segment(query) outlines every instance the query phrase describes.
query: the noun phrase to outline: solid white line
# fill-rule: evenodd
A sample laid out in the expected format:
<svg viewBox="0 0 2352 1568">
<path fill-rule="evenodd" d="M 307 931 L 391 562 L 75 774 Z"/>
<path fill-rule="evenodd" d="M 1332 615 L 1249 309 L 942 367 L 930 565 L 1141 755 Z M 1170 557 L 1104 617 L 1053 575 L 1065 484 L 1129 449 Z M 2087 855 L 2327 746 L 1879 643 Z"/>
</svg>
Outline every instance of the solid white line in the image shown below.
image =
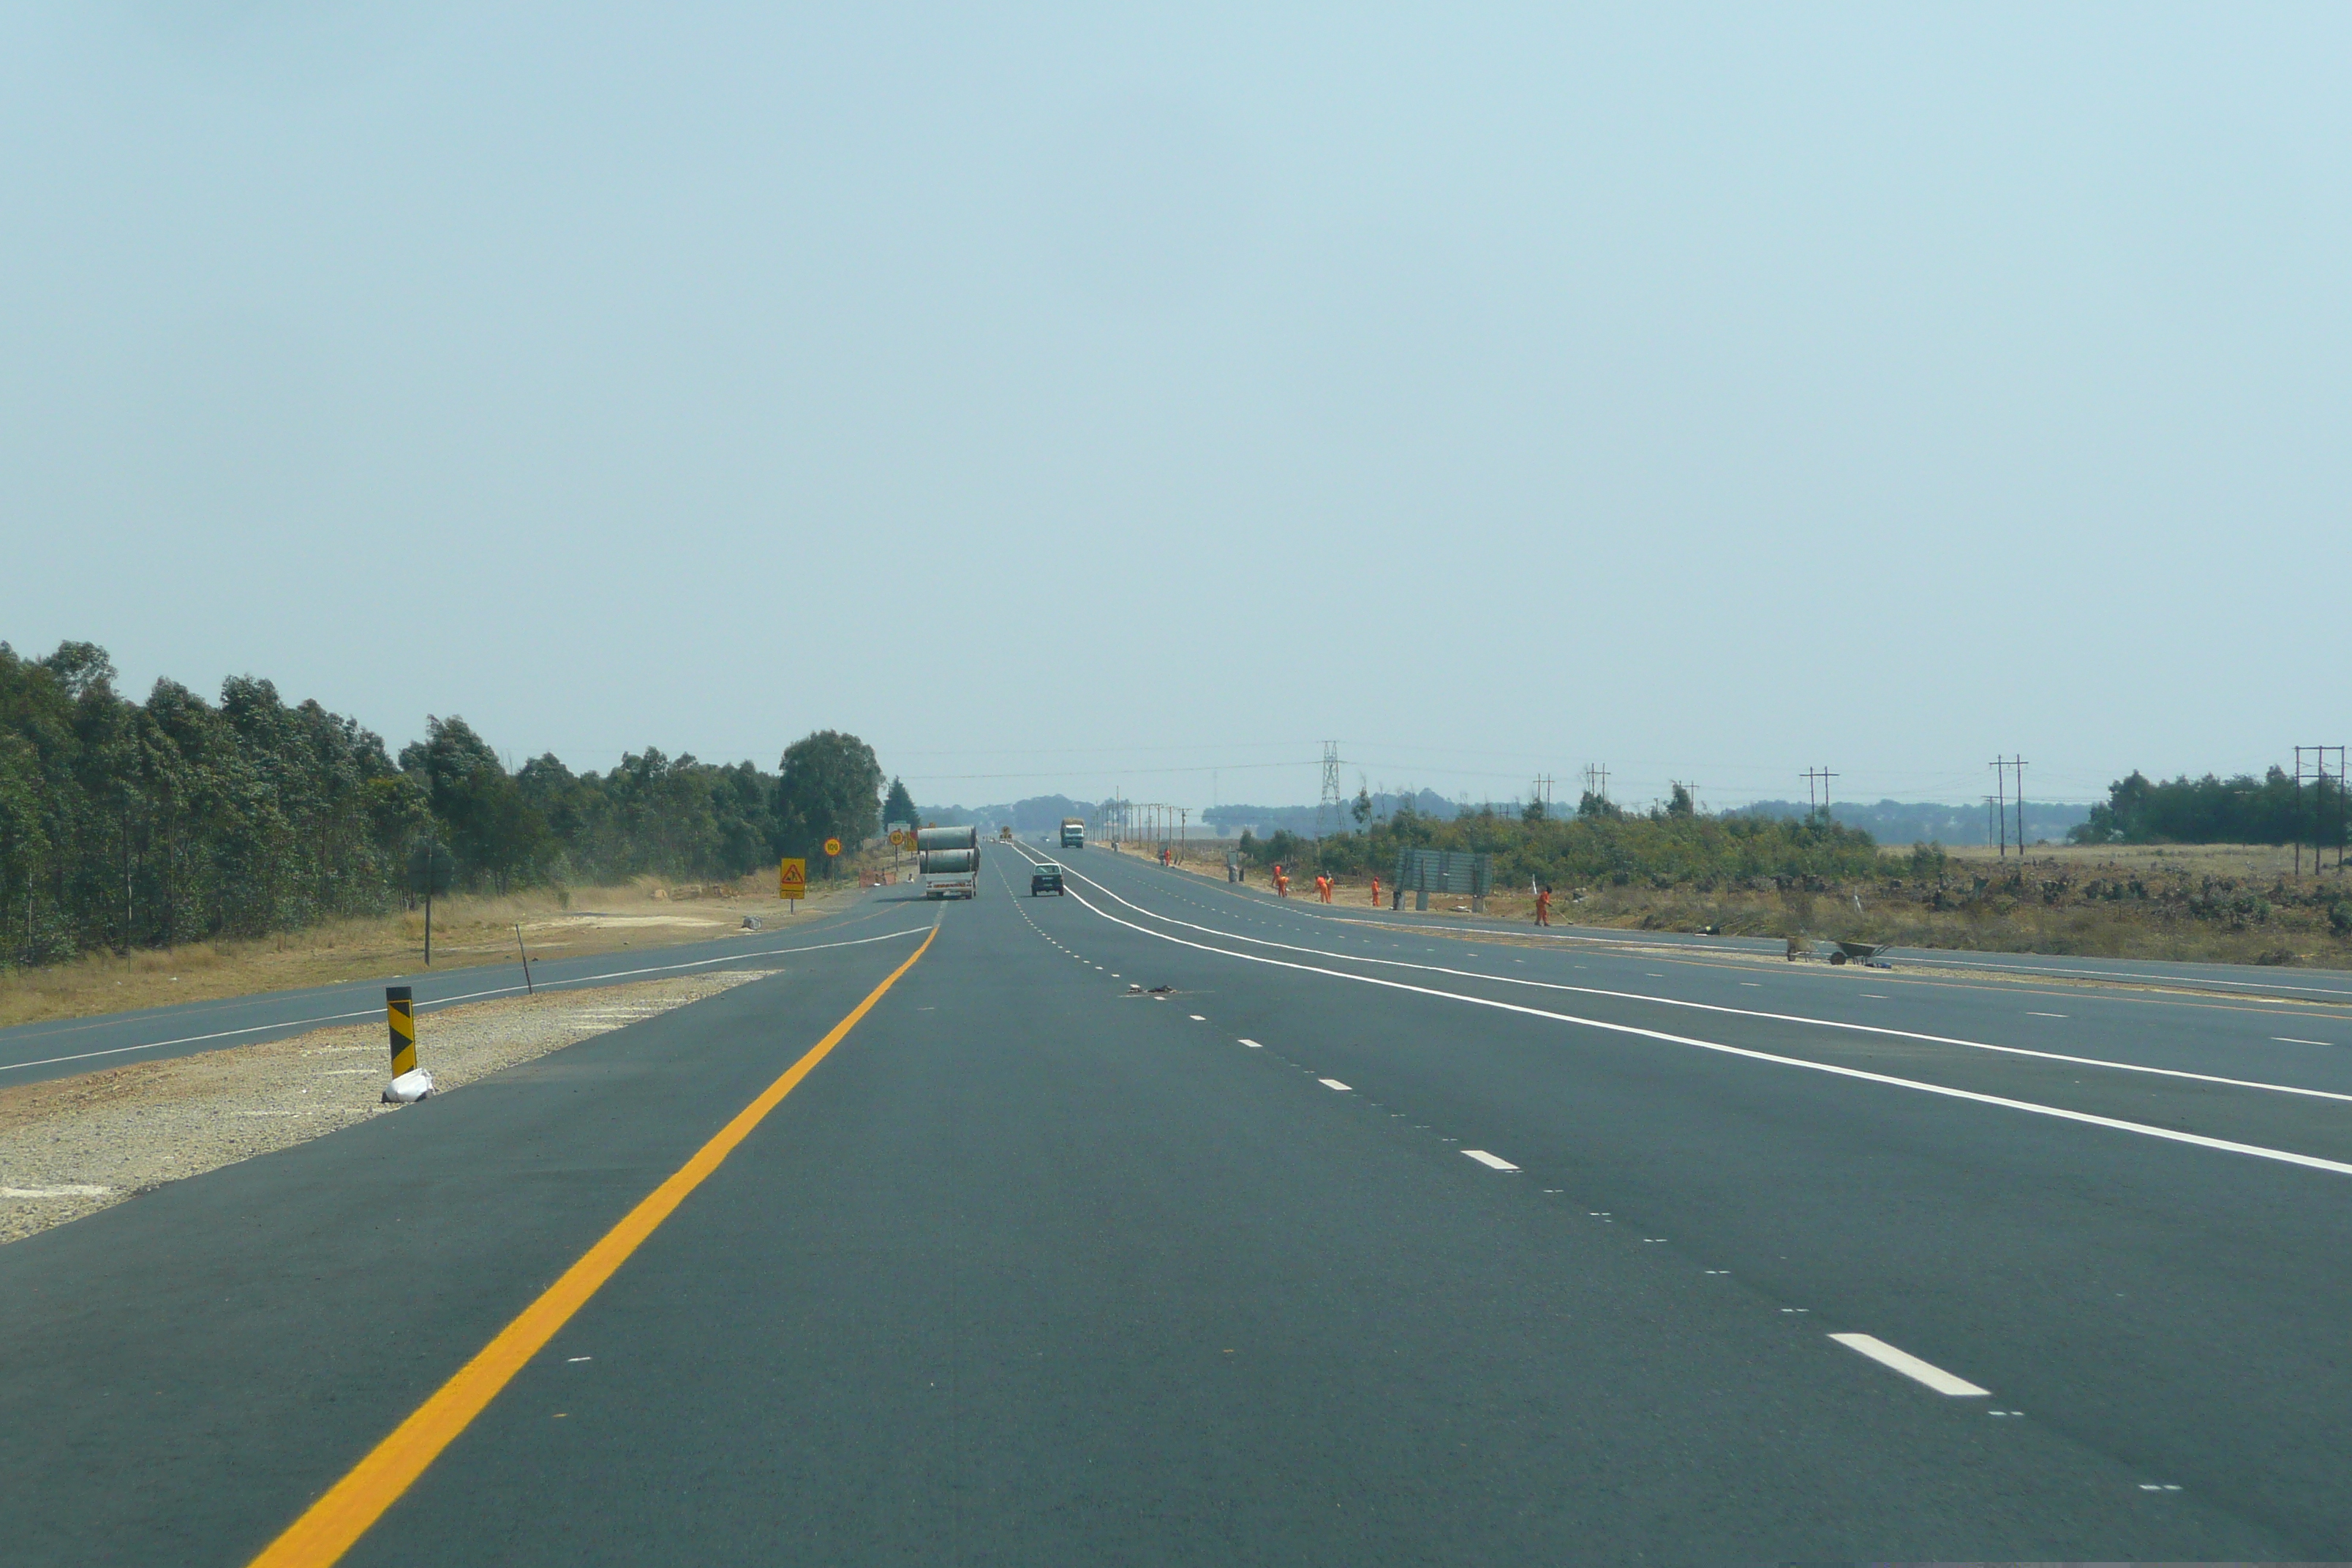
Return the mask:
<svg viewBox="0 0 2352 1568">
<path fill-rule="evenodd" d="M 1937 1392 L 1949 1396 L 1987 1396 L 1990 1391 L 1960 1378 L 1865 1333 L 1832 1333 L 1827 1337 Z"/>
<path fill-rule="evenodd" d="M 381 1006 L 35 1060 L 0 1064 L 0 1072 L 213 1040 L 272 1030 L 289 1030 L 348 1019 L 382 1016 Z M 708 960 L 613 972 L 565 980 L 539 982 L 550 990 L 603 984 L 614 979 L 705 967 L 745 959 L 825 950 L 887 941 L 928 931 L 928 926 L 878 936 L 795 947 L 744 951 Z M 527 986 L 510 985 L 415 1003 L 416 1011 L 492 996 L 530 993 Z"/>
<path fill-rule="evenodd" d="M 1699 1002 L 1681 998 L 1509 976 L 1409 962 L 1343 954 L 1217 930 L 1145 909 L 1090 879 L 1081 878 L 1104 894 L 1147 918 L 1218 937 L 1314 956 L 1519 986 L 1641 1002 L 1696 1011 L 1932 1043 L 2024 1058 L 2350 1103 L 2352 1093 L 2334 1091 L 2011 1046 L 1892 1027 Z"/>
<path fill-rule="evenodd" d="M 2051 1012 L 2029 1011 L 2026 1016 L 2038 1017 L 2063 1019 L 2069 1016 L 2066 1015 Z"/>
<path fill-rule="evenodd" d="M 2331 1042 L 2281 1037 L 2272 1037 L 2273 1040 L 2277 1043 L 2289 1043 L 2325 1047 L 2330 1045 Z"/>
<path fill-rule="evenodd" d="M 1323 1078 L 1318 1080 L 1327 1087 L 1336 1091 L 1347 1092 L 1351 1090 L 1349 1086 L 1335 1079 L 1328 1078 Z"/>
<path fill-rule="evenodd" d="M 1461 1151 L 1464 1155 L 1497 1171 L 1513 1172 L 1519 1171 L 1519 1166 L 1483 1150 L 1465 1149 Z"/>
<path fill-rule="evenodd" d="M 1294 962 L 1219 948 L 1153 930 L 1114 915 L 1074 893 L 1070 895 L 1097 916 L 1142 934 L 1220 956 L 1559 1022 L 1975 1103 L 1989 1105 L 2157 1139 L 2352 1176 L 2352 1163 L 2121 1120 L 2059 1107 L 1735 1046 L 1724 1043 Z M 2323 1097 L 2340 1100 L 2352 1097 L 2330 1094 Z"/>
</svg>

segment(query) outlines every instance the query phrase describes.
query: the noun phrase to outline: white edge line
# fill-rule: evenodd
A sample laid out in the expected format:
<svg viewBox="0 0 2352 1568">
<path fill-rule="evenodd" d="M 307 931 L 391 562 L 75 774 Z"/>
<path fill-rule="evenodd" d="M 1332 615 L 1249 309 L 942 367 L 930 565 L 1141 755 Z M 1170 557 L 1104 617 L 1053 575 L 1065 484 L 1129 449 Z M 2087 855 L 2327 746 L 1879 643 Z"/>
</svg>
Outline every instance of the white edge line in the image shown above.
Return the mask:
<svg viewBox="0 0 2352 1568">
<path fill-rule="evenodd" d="M 2159 982 L 2194 987 L 2212 986 L 2255 992 L 2292 992 L 2331 998 L 2352 998 L 2352 988 L 2300 986 L 2264 981 L 2238 981 L 2220 977 L 2033 965 L 1998 962 L 2018 955 L 1999 952 L 1957 955 L 1950 950 L 1937 952 L 1907 950 L 1895 955 L 1909 964 L 2004 973 L 2036 978 L 2059 976 L 2135 983 Z M 1452 926 L 1428 922 L 1395 923 L 1343 913 L 1328 918 L 1294 907 L 1287 911 L 1388 933 L 1433 930 L 1450 938 L 1458 934 L 1503 936 L 1562 943 L 1580 942 L 1600 947 L 1646 949 L 1658 961 L 1705 962 L 1727 952 L 1771 957 L 1772 950 L 1765 946 L 1713 948 L 1657 940 L 1663 932 L 1639 936 L 1604 936 L 1512 926 Z"/>
<path fill-rule="evenodd" d="M 1071 894 L 1097 916 L 1156 939 L 1223 956 L 1525 1016 L 1542 1018 L 1736 1057 L 2029 1113 L 2344 1175 L 2352 1175 L 2352 1163 L 2122 1120 L 2074 1110 L 1777 1054 L 1671 1033 L 1274 958 L 1218 948 L 1135 924 L 1094 905 L 1081 895 Z"/>
<path fill-rule="evenodd" d="M 1206 934 L 1313 956 L 1525 987 L 1635 1001 L 1696 1011 L 1946 1045 L 2011 1056 L 2349 1103 L 2352 1094 L 2036 1049 L 1907 1030 L 1668 997 L 1351 954 L 1344 954 L 1216 930 L 1144 909 L 1082 874 L 1080 879 L 1142 916 Z"/>
<path fill-rule="evenodd" d="M 1831 1333 L 1828 1338 L 1917 1382 L 1940 1394 L 1958 1397 L 1987 1397 L 1990 1392 L 1865 1333 Z"/>
</svg>

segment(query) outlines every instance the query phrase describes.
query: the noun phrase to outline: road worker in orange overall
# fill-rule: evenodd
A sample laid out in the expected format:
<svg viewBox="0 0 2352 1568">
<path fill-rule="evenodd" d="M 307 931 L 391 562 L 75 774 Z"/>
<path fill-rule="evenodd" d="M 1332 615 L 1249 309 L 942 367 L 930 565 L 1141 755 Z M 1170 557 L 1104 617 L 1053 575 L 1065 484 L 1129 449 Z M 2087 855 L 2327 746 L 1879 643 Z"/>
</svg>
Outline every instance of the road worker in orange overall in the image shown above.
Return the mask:
<svg viewBox="0 0 2352 1568">
<path fill-rule="evenodd" d="M 1287 898 L 1287 879 L 1284 867 L 1279 863 L 1276 863 L 1272 869 L 1272 874 L 1278 897 Z"/>
<path fill-rule="evenodd" d="M 1328 904 L 1332 903 L 1333 879 L 1328 874 L 1318 874 L 1317 880 L 1318 889 L 1321 902 Z"/>
<path fill-rule="evenodd" d="M 1381 885 L 1380 879 L 1376 875 L 1371 878 L 1370 889 L 1370 902 L 1376 909 L 1381 903 Z"/>
<path fill-rule="evenodd" d="M 1551 892 L 1548 886 L 1544 886 L 1539 889 L 1535 906 L 1535 923 L 1539 926 L 1549 926 L 1549 910 L 1551 900 Z"/>
</svg>

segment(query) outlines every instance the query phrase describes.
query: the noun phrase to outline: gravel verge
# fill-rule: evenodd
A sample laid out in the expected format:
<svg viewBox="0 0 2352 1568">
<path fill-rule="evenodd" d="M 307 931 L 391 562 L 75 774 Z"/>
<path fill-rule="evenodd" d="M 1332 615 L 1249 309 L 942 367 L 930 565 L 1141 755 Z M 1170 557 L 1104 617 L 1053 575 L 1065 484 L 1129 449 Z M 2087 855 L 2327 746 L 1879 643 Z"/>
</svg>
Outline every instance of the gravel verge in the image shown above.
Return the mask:
<svg viewBox="0 0 2352 1568">
<path fill-rule="evenodd" d="M 165 1184 L 332 1132 L 357 1121 L 405 1109 L 379 1102 L 390 1075 L 385 1026 L 376 1022 L 0 1090 L 0 1245 L 75 1219 Z M 773 971 L 730 971 L 436 1009 L 418 1017 L 420 1062 L 433 1073 L 436 1093 L 452 1092 L 507 1068 L 770 974 Z"/>
</svg>

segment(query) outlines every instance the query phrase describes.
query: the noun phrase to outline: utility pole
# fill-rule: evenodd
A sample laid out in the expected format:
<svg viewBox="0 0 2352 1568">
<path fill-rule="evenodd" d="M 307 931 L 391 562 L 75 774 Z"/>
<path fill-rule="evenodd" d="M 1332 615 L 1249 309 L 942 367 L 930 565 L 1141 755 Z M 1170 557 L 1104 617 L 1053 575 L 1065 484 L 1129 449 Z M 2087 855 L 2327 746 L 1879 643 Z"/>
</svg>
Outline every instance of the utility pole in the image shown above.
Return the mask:
<svg viewBox="0 0 2352 1568">
<path fill-rule="evenodd" d="M 1991 765 L 1996 770 L 1998 798 L 1996 808 L 1996 820 L 2000 858 L 2005 860 L 2007 848 L 2006 763 L 1997 759 Z"/>
<path fill-rule="evenodd" d="M 1803 776 L 1807 777 L 1809 792 L 1809 809 L 1827 810 L 1831 804 L 1830 794 L 1830 783 L 1836 775 L 1825 767 L 1816 767 L 1807 770 Z M 1815 799 L 1817 784 L 1819 798 Z"/>
<path fill-rule="evenodd" d="M 2310 821 L 2313 847 L 2313 874 L 2317 875 L 2323 868 L 2329 788 L 2333 783 L 2336 805 L 2336 835 L 2338 851 L 2337 868 L 2342 868 L 2345 834 L 2345 792 L 2347 781 L 2347 748 L 2340 746 L 2295 746 L 2295 788 L 2296 874 L 2301 875 L 2302 792 L 2306 778 L 2314 784 L 2315 792 Z M 2333 773 L 2329 772 L 2328 760 L 2332 753 L 2336 762 Z"/>
<path fill-rule="evenodd" d="M 2022 776 L 2027 762 L 2021 754 L 2013 758 L 1999 757 L 1990 765 L 1996 770 L 2000 799 L 1997 810 L 2000 826 L 2001 857 L 2005 858 L 2007 847 L 2007 820 L 2006 808 L 2009 803 L 2007 786 L 2011 770 L 2015 773 L 2015 840 L 2021 860 L 2023 848 L 2023 794 Z"/>
<path fill-rule="evenodd" d="M 1538 820 L 1549 820 L 1551 816 L 1551 805 L 1552 791 L 1555 781 L 1550 774 L 1538 775 L 1531 783 L 1531 792 L 1532 803 L 1536 805 Z"/>
<path fill-rule="evenodd" d="M 1322 781 L 1316 818 L 1317 838 L 1338 832 L 1343 815 L 1339 775 L 1339 763 L 1338 742 L 1327 740 L 1323 743 Z"/>
<path fill-rule="evenodd" d="M 1609 800 L 1608 786 L 1609 771 L 1605 765 L 1588 764 L 1582 771 L 1584 790 L 1605 803 Z"/>
</svg>

